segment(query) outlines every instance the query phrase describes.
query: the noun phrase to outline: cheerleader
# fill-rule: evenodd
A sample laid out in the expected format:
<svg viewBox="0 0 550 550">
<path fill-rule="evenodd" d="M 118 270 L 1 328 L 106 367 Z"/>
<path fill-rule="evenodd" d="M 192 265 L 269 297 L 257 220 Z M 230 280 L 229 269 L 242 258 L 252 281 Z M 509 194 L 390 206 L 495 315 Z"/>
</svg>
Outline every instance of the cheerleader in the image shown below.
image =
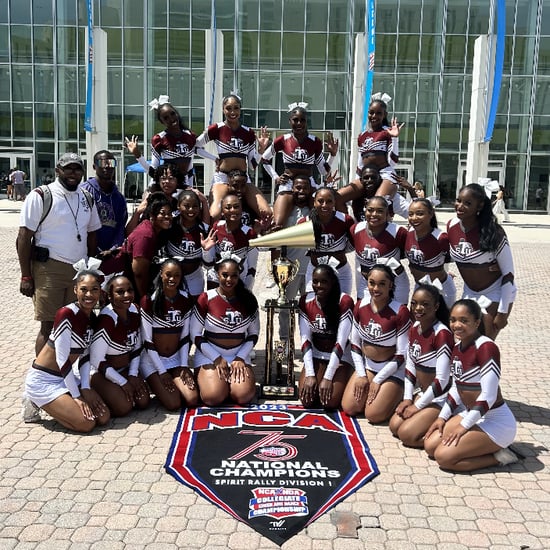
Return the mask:
<svg viewBox="0 0 550 550">
<path fill-rule="evenodd" d="M 217 406 L 228 398 L 240 405 L 248 404 L 255 396 L 256 390 L 250 355 L 258 339 L 259 328 L 259 313 L 257 299 L 244 285 L 240 277 L 241 264 L 238 256 L 227 253 L 215 266 L 219 283 L 217 287 L 201 294 L 194 306 L 190 329 L 191 339 L 196 346 L 194 365 L 198 372 L 197 377 L 201 400 L 208 406 Z"/>
<path fill-rule="evenodd" d="M 365 221 L 357 223 L 350 230 L 350 241 L 355 250 L 356 279 L 357 295 L 358 299 L 364 296 L 367 286 L 365 274 L 378 263 L 389 263 L 396 276 L 395 285 L 393 289 L 395 300 L 403 304 L 407 304 L 409 297 L 409 279 L 400 261 L 404 256 L 405 244 L 407 233 L 406 229 L 388 221 L 388 204 L 383 197 L 375 196 L 367 201 L 365 212 Z"/>
<path fill-rule="evenodd" d="M 351 249 L 350 242 L 350 229 L 353 224 L 353 220 L 349 215 L 335 211 L 336 197 L 335 189 L 324 187 L 318 189 L 314 196 L 314 205 L 308 217 L 298 219 L 298 223 L 302 223 L 308 220 L 312 221 L 315 228 L 316 247 L 308 251 L 310 261 L 306 273 L 306 291 L 312 291 L 312 276 L 313 270 L 319 263 L 318 259 L 328 257 L 336 259 L 341 291 L 347 294 L 351 294 L 352 282 L 352 272 L 345 253 Z"/>
<path fill-rule="evenodd" d="M 450 355 L 455 342 L 448 327 L 449 321 L 449 312 L 440 290 L 441 286 L 437 279 L 435 284 L 420 283 L 415 291 L 411 300 L 410 310 L 415 321 L 409 332 L 405 372 L 404 397 L 391 419 L 389 426 L 394 436 L 398 437 L 406 446 L 422 448 L 424 435 L 441 410 L 450 386 Z"/>
<path fill-rule="evenodd" d="M 246 172 L 249 164 L 253 170 L 257 167 L 260 160 L 260 155 L 256 150 L 256 136 L 253 130 L 241 124 L 240 120 L 241 112 L 241 99 L 234 92 L 223 98 L 223 111 L 225 118 L 223 122 L 211 125 L 198 137 L 197 146 L 203 149 L 209 141 L 213 141 L 217 149 L 216 168 L 211 190 L 211 200 L 210 213 L 213 220 L 218 220 L 221 214 L 221 201 L 227 193 L 227 174 L 235 168 Z M 266 200 L 256 186 L 249 182 L 246 192 L 246 201 L 255 211 L 260 212 L 262 218 L 271 218 L 272 212 Z M 265 128 L 262 128 L 259 144 L 261 154 L 269 142 L 269 137 Z"/>
<path fill-rule="evenodd" d="M 198 400 L 198 391 L 194 374 L 189 368 L 188 358 L 190 345 L 189 334 L 189 326 L 191 310 L 193 303 L 188 294 L 181 289 L 182 271 L 177 259 L 167 259 L 161 265 L 159 275 L 156 280 L 154 291 L 151 295 L 143 297 L 141 301 L 142 319 L 141 327 L 144 346 L 141 361 L 141 370 L 148 384 L 167 410 L 179 410 L 182 399 L 187 407 L 196 407 Z"/>
<path fill-rule="evenodd" d="M 424 446 L 429 456 L 434 458 L 442 469 L 458 472 L 466 472 L 497 465 L 505 465 L 517 462 L 518 458 L 509 448 L 516 435 L 516 420 L 502 396 L 499 384 L 501 370 L 499 349 L 493 341 L 482 334 L 482 314 L 480 306 L 474 300 L 464 299 L 455 303 L 450 313 L 450 327 L 458 343 L 454 347 L 451 357 L 452 385 L 444 405 L 437 418 L 426 433 Z"/>
<path fill-rule="evenodd" d="M 314 407 L 319 401 L 324 408 L 335 409 L 340 407 L 343 393 L 352 371 L 352 366 L 349 345 L 349 337 L 352 325 L 354 303 L 350 296 L 341 292 L 337 271 L 329 264 L 320 264 L 313 270 L 312 279 L 313 292 L 303 295 L 299 302 L 299 325 L 304 366 L 299 381 L 299 396 L 304 407 Z"/>
<path fill-rule="evenodd" d="M 342 401 L 342 408 L 349 416 L 364 413 L 368 421 L 374 424 L 384 422 L 390 418 L 398 403 L 402 400 L 405 369 L 404 359 L 407 347 L 407 338 L 410 325 L 410 315 L 407 307 L 393 299 L 393 292 L 395 285 L 395 275 L 387 265 L 377 264 L 368 272 L 367 281 L 370 296 L 363 298 L 356 303 L 354 311 L 354 321 L 351 336 L 351 350 L 355 371 L 346 387 Z"/>
<path fill-rule="evenodd" d="M 95 315 L 93 311 L 100 297 L 100 273 L 94 270 L 83 268 L 82 263 L 74 264 L 78 271 L 75 280 L 74 290 L 77 301 L 59 309 L 56 313 L 53 328 L 46 345 L 41 350 L 27 373 L 23 403 L 23 418 L 25 422 L 40 422 L 40 409 L 42 409 L 66 428 L 81 433 L 88 433 L 97 425 L 105 425 L 110 419 L 109 411 L 102 399 L 94 390 L 90 389 L 90 367 L 88 349 L 92 338 Z M 82 387 L 80 388 L 72 366 L 78 359 Z"/>
<path fill-rule="evenodd" d="M 463 298 L 476 299 L 483 295 L 492 301 L 483 319 L 485 334 L 494 340 L 500 331 L 507 325 L 517 290 L 514 281 L 514 266 L 511 250 L 505 233 L 492 213 L 491 202 L 479 184 L 469 184 L 461 189 L 455 203 L 456 217 L 449 221 L 447 227 L 451 258 L 456 264 L 464 283 Z"/>
<path fill-rule="evenodd" d="M 138 371 L 142 349 L 140 311 L 134 303 L 134 291 L 130 280 L 123 276 L 116 276 L 108 282 L 106 290 L 109 302 L 100 312 L 90 348 L 91 378 L 91 385 L 106 403 L 114 417 L 126 416 L 135 407 L 142 409 L 146 408 L 150 401 L 148 388 Z"/>
<path fill-rule="evenodd" d="M 178 207 L 180 214 L 174 222 L 170 231 L 165 249 L 169 257 L 176 258 L 180 263 L 184 284 L 192 299 L 196 299 L 205 289 L 205 275 L 203 267 L 203 256 L 202 241 L 208 236 L 209 228 L 201 219 L 201 204 L 195 193 L 190 190 L 183 190 L 178 197 Z"/>
<path fill-rule="evenodd" d="M 448 308 L 452 306 L 456 299 L 456 289 L 453 278 L 446 272 L 445 265 L 450 261 L 449 250 L 449 242 L 447 234 L 439 230 L 434 207 L 428 198 L 414 198 L 409 207 L 409 229 L 407 233 L 405 244 L 405 254 L 409 262 L 409 268 L 417 284 L 426 277 L 432 282 L 437 280 L 442 284 L 444 298 Z"/>
<path fill-rule="evenodd" d="M 332 164 L 338 151 L 338 142 L 329 131 L 326 143 L 330 155 L 326 161 L 323 152 L 323 142 L 315 136 L 309 133 L 307 125 L 307 103 L 300 102 L 289 105 L 289 120 L 291 128 L 291 133 L 278 136 L 262 155 L 262 162 L 266 170 L 271 177 L 274 184 L 278 186 L 277 196 L 274 205 L 274 215 L 273 222 L 276 230 L 284 227 L 293 207 L 292 184 L 293 178 L 299 175 L 309 177 L 313 190 L 319 187 L 313 176 L 314 166 L 323 177 L 330 174 Z M 277 153 L 281 154 L 284 167 L 283 173 L 279 176 L 270 163 Z"/>
</svg>

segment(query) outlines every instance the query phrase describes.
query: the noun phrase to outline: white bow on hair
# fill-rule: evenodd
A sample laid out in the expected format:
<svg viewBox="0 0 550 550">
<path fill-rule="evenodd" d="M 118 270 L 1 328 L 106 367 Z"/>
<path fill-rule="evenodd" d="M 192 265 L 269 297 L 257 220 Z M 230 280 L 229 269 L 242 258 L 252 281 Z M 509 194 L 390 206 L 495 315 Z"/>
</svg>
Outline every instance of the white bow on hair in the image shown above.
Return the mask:
<svg viewBox="0 0 550 550">
<path fill-rule="evenodd" d="M 428 196 L 427 199 L 432 205 L 435 208 L 441 204 L 440 200 L 435 196 Z"/>
<path fill-rule="evenodd" d="M 237 90 L 231 90 L 228 95 L 236 97 L 241 103 L 242 99 L 239 94 L 239 91 Z"/>
<path fill-rule="evenodd" d="M 371 102 L 374 101 L 382 101 L 387 105 L 392 101 L 392 97 L 389 94 L 381 92 L 377 92 L 371 96 Z"/>
<path fill-rule="evenodd" d="M 486 308 L 490 306 L 492 302 L 490 299 L 483 295 L 480 296 L 474 300 L 479 306 L 481 310 L 481 312 L 485 315 L 487 314 L 487 310 Z"/>
<path fill-rule="evenodd" d="M 432 280 L 428 274 L 427 274 L 417 281 L 419 282 L 417 283 L 435 287 L 438 290 L 439 294 L 443 294 L 443 287 L 439 279 Z"/>
<path fill-rule="evenodd" d="M 101 289 L 105 292 L 107 292 L 107 290 L 111 281 L 115 278 L 124 275 L 124 272 L 116 272 L 104 276 L 104 281 L 101 285 Z"/>
<path fill-rule="evenodd" d="M 397 270 L 401 267 L 402 267 L 401 263 L 395 259 L 390 257 L 380 257 L 376 260 L 376 264 L 381 265 L 385 265 L 390 268 L 390 269 L 395 276 L 397 276 Z"/>
<path fill-rule="evenodd" d="M 165 104 L 170 103 L 170 99 L 168 95 L 159 95 L 158 99 L 156 98 L 150 101 L 148 105 L 150 106 L 151 110 L 157 110 L 160 106 Z"/>
<path fill-rule="evenodd" d="M 73 264 L 73 267 L 77 273 L 72 280 L 76 280 L 79 276 L 81 272 L 86 271 L 91 271 L 100 276 L 104 276 L 103 272 L 99 270 L 100 265 L 101 267 L 102 260 L 94 257 L 90 257 L 87 262 L 84 258 Z"/>
<path fill-rule="evenodd" d="M 339 264 L 339 262 L 334 256 L 330 256 L 326 255 L 328 256 L 323 256 L 318 258 L 317 261 L 318 266 L 322 265 L 326 265 L 331 268 L 336 275 L 338 275 L 339 274 L 337 268 Z"/>
<path fill-rule="evenodd" d="M 298 108 L 307 109 L 308 105 L 308 103 L 306 102 L 294 102 L 288 105 L 288 111 L 289 113 L 293 111 L 294 109 Z"/>
<path fill-rule="evenodd" d="M 220 254 L 220 259 L 216 262 L 216 266 L 217 265 L 227 260 L 232 260 L 241 265 L 243 260 L 237 255 L 235 254 L 231 251 L 225 250 L 227 251 L 222 251 Z"/>
<path fill-rule="evenodd" d="M 484 187 L 485 192 L 488 198 L 491 198 L 493 192 L 498 192 L 500 188 L 499 182 L 495 180 L 491 180 L 490 178 L 480 177 L 477 182 L 480 186 Z"/>
</svg>

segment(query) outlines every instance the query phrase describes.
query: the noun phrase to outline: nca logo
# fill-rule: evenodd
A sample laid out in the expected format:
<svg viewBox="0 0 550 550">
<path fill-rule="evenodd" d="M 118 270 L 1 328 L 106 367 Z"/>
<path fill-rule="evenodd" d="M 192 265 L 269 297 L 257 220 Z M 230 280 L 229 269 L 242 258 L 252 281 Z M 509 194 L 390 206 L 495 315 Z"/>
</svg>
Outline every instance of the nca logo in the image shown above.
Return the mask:
<svg viewBox="0 0 550 550">
<path fill-rule="evenodd" d="M 298 147 L 294 150 L 293 154 L 293 158 L 298 161 L 304 162 L 307 158 L 308 154 L 306 150 Z"/>
<path fill-rule="evenodd" d="M 225 314 L 223 318 L 223 321 L 229 325 L 233 326 L 238 324 L 242 322 L 243 318 L 241 312 L 232 310 L 226 310 Z"/>
<path fill-rule="evenodd" d="M 375 338 L 379 338 L 382 333 L 382 328 L 380 324 L 375 322 L 373 319 L 371 319 L 366 327 L 366 332 L 370 337 Z"/>
<path fill-rule="evenodd" d="M 462 256 L 464 257 L 469 255 L 473 252 L 473 248 L 472 244 L 467 241 L 463 239 L 461 239 L 457 245 L 456 248 L 456 252 Z"/>
<path fill-rule="evenodd" d="M 459 359 L 455 357 L 452 361 L 451 366 L 451 373 L 452 375 L 460 378 L 462 376 L 463 372 L 463 367 L 462 363 Z"/>
<path fill-rule="evenodd" d="M 361 253 L 362 258 L 371 262 L 376 262 L 376 260 L 380 257 L 380 253 L 378 249 L 371 246 L 367 244 Z"/>
<path fill-rule="evenodd" d="M 407 253 L 407 255 L 408 259 L 414 263 L 418 264 L 422 264 L 424 261 L 424 254 L 422 250 L 420 250 L 413 246 Z"/>
</svg>

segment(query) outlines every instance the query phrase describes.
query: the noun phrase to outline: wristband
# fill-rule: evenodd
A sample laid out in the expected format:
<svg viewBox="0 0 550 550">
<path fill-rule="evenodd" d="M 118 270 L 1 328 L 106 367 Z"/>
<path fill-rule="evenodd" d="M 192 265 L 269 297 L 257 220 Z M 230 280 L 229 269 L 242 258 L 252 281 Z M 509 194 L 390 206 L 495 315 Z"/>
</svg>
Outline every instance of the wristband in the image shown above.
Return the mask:
<svg viewBox="0 0 550 550">
<path fill-rule="evenodd" d="M 33 277 L 31 276 L 22 276 L 21 279 L 21 281 L 33 281 Z"/>
</svg>

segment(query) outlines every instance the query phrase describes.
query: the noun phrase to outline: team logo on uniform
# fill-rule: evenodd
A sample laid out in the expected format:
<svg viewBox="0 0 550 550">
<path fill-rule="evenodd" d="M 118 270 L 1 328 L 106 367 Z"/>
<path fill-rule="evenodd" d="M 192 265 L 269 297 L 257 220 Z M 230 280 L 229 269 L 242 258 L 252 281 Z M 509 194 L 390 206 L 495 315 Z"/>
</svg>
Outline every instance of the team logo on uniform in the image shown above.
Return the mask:
<svg viewBox="0 0 550 550">
<path fill-rule="evenodd" d="M 320 242 L 321 246 L 328 247 L 329 247 L 334 244 L 335 240 L 334 235 L 329 233 L 322 233 L 321 236 Z"/>
<path fill-rule="evenodd" d="M 218 242 L 218 247 L 221 253 L 222 252 L 232 252 L 234 251 L 234 247 L 233 243 L 225 238 L 223 240 Z"/>
<path fill-rule="evenodd" d="M 378 338 L 381 336 L 382 332 L 382 328 L 380 324 L 375 322 L 372 318 L 369 322 L 368 324 L 365 328 L 365 331 L 368 336 L 372 338 Z"/>
<path fill-rule="evenodd" d="M 176 325 L 181 322 L 183 318 L 182 314 L 180 310 L 170 309 L 165 313 L 165 320 L 172 325 Z"/>
<path fill-rule="evenodd" d="M 238 324 L 242 323 L 243 319 L 242 313 L 238 311 L 228 309 L 223 317 L 223 321 L 229 325 L 232 326 L 238 325 Z"/>
<path fill-rule="evenodd" d="M 297 406 L 265 404 L 247 407 L 198 408 L 185 410 L 180 418 L 165 467 L 169 473 L 227 512 L 279 545 L 293 536 L 379 473 L 359 429 L 357 421 L 338 411 L 307 410 Z"/>
<path fill-rule="evenodd" d="M 452 359 L 451 368 L 451 374 L 456 377 L 460 378 L 462 376 L 463 372 L 463 365 L 461 361 L 457 358 L 456 357 Z"/>
<path fill-rule="evenodd" d="M 472 244 L 464 239 L 461 239 L 457 245 L 456 248 L 456 252 L 460 255 L 464 257 L 469 256 L 473 251 L 474 250 Z"/>
<path fill-rule="evenodd" d="M 126 347 L 130 349 L 134 348 L 138 340 L 138 335 L 137 331 L 133 331 L 127 334 L 126 343 Z"/>
<path fill-rule="evenodd" d="M 187 144 L 185 143 L 177 143 L 176 146 L 176 151 L 181 155 L 182 155 L 189 152 L 189 148 Z"/>
<path fill-rule="evenodd" d="M 420 357 L 421 353 L 421 345 L 415 340 L 409 347 L 409 353 L 412 358 L 416 360 Z"/>
<path fill-rule="evenodd" d="M 367 260 L 372 263 L 375 263 L 376 261 L 380 256 L 380 252 L 377 248 L 373 247 L 372 247 L 368 244 L 366 244 L 362 252 L 361 253 L 361 257 L 366 260 Z"/>
<path fill-rule="evenodd" d="M 308 156 L 308 154 L 306 150 L 299 147 L 293 151 L 293 158 L 298 161 L 303 162 L 307 160 Z"/>
<path fill-rule="evenodd" d="M 88 326 L 83 336 L 84 341 L 86 346 L 90 346 L 89 345 L 91 342 L 93 335 L 94 332 L 92 328 Z"/>
<path fill-rule="evenodd" d="M 243 140 L 237 137 L 234 136 L 230 138 L 229 143 L 230 147 L 235 150 L 240 150 L 243 146 Z"/>
<path fill-rule="evenodd" d="M 327 327 L 327 323 L 325 317 L 319 314 L 317 314 L 313 323 L 314 327 L 319 330 L 321 331 L 325 331 Z"/>
<path fill-rule="evenodd" d="M 423 251 L 414 246 L 407 252 L 407 256 L 410 261 L 416 264 L 422 264 L 424 261 L 424 255 Z"/>
<path fill-rule="evenodd" d="M 180 250 L 187 254 L 187 255 L 192 253 L 196 251 L 196 246 L 194 241 L 188 240 L 184 240 L 183 239 L 179 246 Z"/>
</svg>

